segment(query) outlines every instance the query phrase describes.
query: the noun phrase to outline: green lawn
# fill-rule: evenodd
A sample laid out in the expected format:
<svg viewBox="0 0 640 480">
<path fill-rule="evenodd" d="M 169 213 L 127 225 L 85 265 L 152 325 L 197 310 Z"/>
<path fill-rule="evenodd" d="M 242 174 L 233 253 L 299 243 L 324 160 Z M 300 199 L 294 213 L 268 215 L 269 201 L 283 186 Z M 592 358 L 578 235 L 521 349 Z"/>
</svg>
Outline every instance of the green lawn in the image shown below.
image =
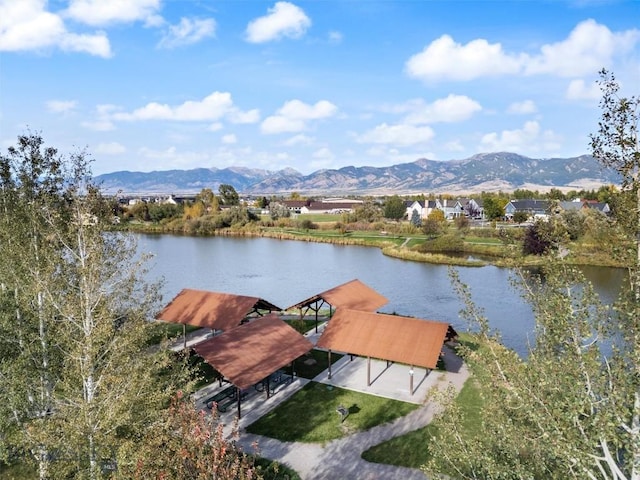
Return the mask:
<svg viewBox="0 0 640 480">
<path fill-rule="evenodd" d="M 312 379 L 322 372 L 328 369 L 329 360 L 327 352 L 322 350 L 312 349 L 309 353 L 301 357 L 295 361 L 295 370 L 297 375 L 303 378 Z M 339 360 L 343 355 L 332 352 L 331 359 L 332 364 Z M 291 367 L 289 365 L 283 369 L 287 374 L 291 374 Z M 306 363 L 305 360 L 313 360 Z"/>
<path fill-rule="evenodd" d="M 370 462 L 388 464 L 413 468 L 419 468 L 430 459 L 429 443 L 438 440 L 438 429 L 433 423 L 424 427 L 375 446 L 363 452 L 362 458 Z M 480 390 L 473 380 L 468 380 L 456 399 L 457 404 L 469 415 L 465 416 L 468 420 L 465 426 L 468 435 L 472 436 L 481 435 L 481 419 L 479 413 L 481 406 Z"/>
<path fill-rule="evenodd" d="M 301 480 L 297 472 L 287 466 L 265 458 L 258 457 L 254 459 L 254 465 L 258 473 L 262 478 L 264 480 Z"/>
<path fill-rule="evenodd" d="M 283 441 L 324 442 L 342 437 L 357 431 L 362 431 L 406 415 L 418 407 L 418 405 L 365 394 L 314 382 L 310 382 L 290 398 L 266 415 L 247 427 L 247 432 L 268 436 Z M 343 423 L 336 410 L 340 405 L 348 409 L 349 413 Z"/>
</svg>

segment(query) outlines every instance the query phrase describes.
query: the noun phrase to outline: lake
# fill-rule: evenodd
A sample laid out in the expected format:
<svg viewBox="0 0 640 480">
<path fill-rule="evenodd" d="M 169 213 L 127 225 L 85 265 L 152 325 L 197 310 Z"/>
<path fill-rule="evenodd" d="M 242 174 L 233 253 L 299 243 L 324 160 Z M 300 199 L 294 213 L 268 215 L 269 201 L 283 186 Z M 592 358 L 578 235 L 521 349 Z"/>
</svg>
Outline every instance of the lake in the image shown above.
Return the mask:
<svg viewBox="0 0 640 480">
<path fill-rule="evenodd" d="M 218 237 L 198 237 L 137 234 L 140 251 L 153 254 L 149 279 L 164 278 L 163 304 L 168 303 L 182 288 L 189 288 L 260 297 L 284 309 L 309 297 L 354 279 L 358 279 L 385 296 L 390 302 L 379 311 L 450 323 L 460 332 L 468 327 L 459 314 L 464 304 L 452 288 L 447 266 L 412 262 L 384 256 L 378 248 L 258 238 Z M 525 356 L 528 344 L 533 341 L 533 316 L 531 308 L 511 285 L 514 272 L 509 269 L 487 266 L 483 267 L 455 267 L 462 281 L 469 286 L 473 301 L 482 308 L 492 327 L 500 331 L 505 344 Z M 585 267 L 584 272 L 606 303 L 614 300 L 624 277 L 624 270 L 599 267 Z"/>
</svg>

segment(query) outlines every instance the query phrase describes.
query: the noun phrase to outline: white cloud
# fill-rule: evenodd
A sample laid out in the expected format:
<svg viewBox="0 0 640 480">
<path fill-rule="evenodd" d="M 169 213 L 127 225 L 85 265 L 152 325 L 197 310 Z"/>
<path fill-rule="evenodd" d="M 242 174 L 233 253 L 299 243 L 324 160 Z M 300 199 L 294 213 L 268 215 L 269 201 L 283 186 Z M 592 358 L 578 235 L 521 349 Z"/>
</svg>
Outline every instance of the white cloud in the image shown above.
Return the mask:
<svg viewBox="0 0 640 480">
<path fill-rule="evenodd" d="M 328 33 L 328 37 L 329 43 L 336 45 L 342 43 L 344 37 L 342 33 L 338 31 L 331 31 Z"/>
<path fill-rule="evenodd" d="M 154 24 L 158 23 L 156 12 L 161 8 L 161 0 L 71 0 L 66 14 L 75 20 L 89 25 L 100 26 L 116 23 L 124 22 L 145 21 L 149 20 Z"/>
<path fill-rule="evenodd" d="M 76 34 L 68 31 L 61 17 L 45 10 L 46 4 L 45 0 L 32 0 L 6 1 L 0 2 L 0 51 L 20 51 L 39 50 L 47 48 L 58 48 L 65 51 L 83 52 L 106 58 L 112 56 L 109 41 L 104 32 L 97 32 L 93 34 Z"/>
<path fill-rule="evenodd" d="M 313 105 L 307 104 L 299 100 L 292 100 L 287 102 L 272 116 L 266 118 L 261 125 L 261 132 L 268 134 L 273 134 L 289 132 L 298 132 L 306 129 L 308 121 L 327 118 L 336 115 L 338 108 L 333 104 L 325 100 L 319 101 Z"/>
<path fill-rule="evenodd" d="M 261 132 L 267 134 L 274 134 L 290 132 L 296 132 L 305 130 L 306 126 L 305 122 L 300 119 L 293 119 L 282 116 L 270 116 L 263 121 L 260 127 Z"/>
<path fill-rule="evenodd" d="M 373 129 L 357 137 L 357 141 L 360 143 L 385 144 L 390 144 L 398 146 L 409 146 L 429 142 L 434 136 L 434 132 L 430 127 L 426 126 L 405 125 L 401 124 L 395 125 L 388 125 L 385 123 L 377 126 Z"/>
<path fill-rule="evenodd" d="M 336 157 L 328 147 L 323 147 L 313 152 L 312 157 L 317 160 L 332 160 Z"/>
<path fill-rule="evenodd" d="M 531 100 L 526 100 L 519 102 L 512 102 L 507 109 L 507 113 L 520 115 L 529 114 L 537 112 L 537 107 L 535 103 Z"/>
<path fill-rule="evenodd" d="M 282 1 L 276 3 L 274 7 L 269 9 L 267 15 L 257 18 L 249 23 L 246 30 L 246 40 L 252 43 L 262 43 L 286 37 L 293 38 L 298 38 L 302 36 L 311 25 L 311 20 L 307 16 L 302 9 L 291 3 Z"/>
<path fill-rule="evenodd" d="M 409 76 L 427 81 L 435 81 L 448 79 L 466 81 L 485 76 L 496 76 L 506 74 L 516 74 L 520 69 L 521 59 L 516 56 L 509 55 L 503 51 L 501 44 L 491 44 L 483 39 L 476 39 L 464 45 L 457 43 L 448 35 L 444 35 L 434 41 L 421 52 L 410 57 L 405 66 L 405 70 Z"/>
<path fill-rule="evenodd" d="M 466 149 L 463 145 L 460 140 L 452 140 L 454 141 L 447 142 L 444 146 L 445 150 L 453 152 L 461 152 L 466 150 Z"/>
<path fill-rule="evenodd" d="M 222 143 L 229 145 L 229 144 L 233 144 L 237 143 L 237 138 L 235 134 L 227 134 L 222 137 Z"/>
<path fill-rule="evenodd" d="M 224 128 L 223 124 L 219 122 L 216 122 L 212 124 L 206 129 L 213 132 L 218 131 Z"/>
<path fill-rule="evenodd" d="M 308 145 L 313 143 L 315 139 L 312 137 L 307 136 L 303 134 L 298 134 L 286 140 L 283 144 L 285 146 L 290 146 L 288 147 L 299 145 Z"/>
<path fill-rule="evenodd" d="M 610 65 L 614 57 L 622 56 L 631 51 L 640 40 L 640 30 L 636 29 L 615 33 L 593 20 L 587 20 L 580 23 L 574 28 L 566 39 L 556 43 L 543 45 L 538 52 L 530 53 L 521 52 L 511 53 L 505 52 L 500 43 L 490 43 L 485 39 L 475 39 L 464 45 L 456 42 L 448 35 L 444 35 L 430 43 L 420 52 L 410 57 L 405 64 L 405 71 L 411 77 L 427 81 L 455 80 L 460 81 L 467 81 L 483 77 L 507 75 L 526 75 L 547 74 L 564 77 L 575 77 L 594 73 L 604 66 Z"/>
<path fill-rule="evenodd" d="M 216 23 L 214 19 L 191 19 L 182 17 L 178 24 L 169 26 L 168 30 L 160 41 L 159 46 L 166 48 L 172 48 L 196 43 L 205 38 L 210 37 L 215 37 Z"/>
<path fill-rule="evenodd" d="M 67 113 L 74 110 L 77 106 L 77 101 L 51 100 L 45 103 L 47 108 L 50 112 L 59 113 Z"/>
<path fill-rule="evenodd" d="M 152 160 L 153 162 L 151 166 L 155 170 L 162 170 L 178 168 L 191 168 L 195 165 L 200 165 L 207 164 L 209 157 L 208 153 L 178 150 L 174 145 L 163 150 L 156 150 L 146 147 L 140 148 L 137 153 L 139 157 Z"/>
<path fill-rule="evenodd" d="M 610 65 L 612 58 L 617 55 L 621 55 L 631 50 L 640 39 L 640 30 L 630 30 L 619 33 L 613 33 L 605 26 L 590 19 L 580 23 L 575 27 L 566 40 L 552 44 L 548 44 L 541 47 L 541 53 L 526 64 L 525 69 L 525 74 L 551 74 L 566 77 L 575 77 L 595 73 L 604 66 Z"/>
<path fill-rule="evenodd" d="M 481 151 L 499 151 L 522 152 L 530 151 L 534 152 L 558 150 L 561 145 L 559 136 L 550 131 L 541 131 L 540 125 L 535 121 L 529 121 L 524 124 L 523 129 L 505 130 L 499 134 L 495 132 L 490 133 L 483 136 L 479 147 Z"/>
<path fill-rule="evenodd" d="M 117 106 L 110 104 L 102 104 L 96 106 L 96 119 L 92 121 L 88 121 L 82 122 L 82 126 L 91 130 L 98 131 L 110 131 L 116 129 L 111 119 L 111 116 L 120 110 Z"/>
<path fill-rule="evenodd" d="M 422 99 L 418 99 L 406 104 L 410 112 L 405 119 L 405 123 L 414 124 L 424 124 L 460 122 L 469 119 L 477 112 L 482 110 L 481 104 L 466 96 L 450 94 L 449 96 L 443 99 L 439 99 L 430 104 L 425 104 Z"/>
<path fill-rule="evenodd" d="M 93 121 L 85 121 L 81 123 L 81 126 L 90 130 L 97 131 L 111 131 L 115 129 L 115 125 L 110 121 L 106 119 L 98 119 Z"/>
<path fill-rule="evenodd" d="M 597 100 L 601 98 L 602 93 L 600 87 L 596 82 L 592 82 L 591 84 L 587 85 L 584 80 L 581 79 L 571 80 L 566 92 L 566 98 L 570 100 Z"/>
<path fill-rule="evenodd" d="M 150 103 L 129 113 L 117 113 L 113 115 L 113 119 L 127 121 L 158 120 L 187 121 L 217 121 L 229 116 L 231 120 L 245 119 L 254 117 L 255 113 L 240 112 L 234 105 L 230 93 L 226 92 L 214 92 L 200 101 L 188 101 L 176 106 L 172 106 L 155 102 Z"/>
<path fill-rule="evenodd" d="M 118 142 L 110 142 L 108 143 L 102 143 L 98 144 L 94 150 L 94 154 L 105 155 L 116 155 L 121 154 L 126 152 L 126 148 Z"/>
<path fill-rule="evenodd" d="M 260 119 L 260 113 L 259 109 L 254 109 L 244 112 L 237 110 L 230 112 L 229 119 L 232 123 L 239 124 L 250 124 L 257 123 Z"/>
</svg>

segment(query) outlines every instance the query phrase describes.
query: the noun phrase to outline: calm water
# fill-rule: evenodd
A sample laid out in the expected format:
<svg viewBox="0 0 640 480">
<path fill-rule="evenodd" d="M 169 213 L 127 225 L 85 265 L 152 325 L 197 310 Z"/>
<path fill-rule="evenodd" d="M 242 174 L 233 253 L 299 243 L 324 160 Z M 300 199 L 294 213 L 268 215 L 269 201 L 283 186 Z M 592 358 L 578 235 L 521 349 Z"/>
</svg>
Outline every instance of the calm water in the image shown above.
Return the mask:
<svg viewBox="0 0 640 480">
<path fill-rule="evenodd" d="M 163 302 L 168 303 L 182 288 L 190 288 L 260 297 L 284 308 L 333 287 L 357 278 L 386 297 L 390 301 L 380 311 L 451 323 L 459 331 L 466 330 L 466 323 L 458 316 L 463 304 L 452 289 L 447 266 L 425 264 L 386 257 L 377 248 L 348 246 L 257 238 L 193 237 L 162 235 L 138 235 L 139 246 L 142 251 L 154 254 L 150 273 L 153 279 L 164 277 Z M 524 302 L 510 283 L 513 274 L 512 270 L 488 266 L 479 268 L 458 268 L 460 279 L 469 286 L 474 302 L 483 309 L 493 328 L 499 329 L 506 345 L 525 355 L 529 341 L 533 340 L 533 316 L 530 306 Z M 624 275 L 623 270 L 592 267 L 584 269 L 588 279 L 592 281 L 605 301 L 612 301 L 616 295 Z"/>
</svg>

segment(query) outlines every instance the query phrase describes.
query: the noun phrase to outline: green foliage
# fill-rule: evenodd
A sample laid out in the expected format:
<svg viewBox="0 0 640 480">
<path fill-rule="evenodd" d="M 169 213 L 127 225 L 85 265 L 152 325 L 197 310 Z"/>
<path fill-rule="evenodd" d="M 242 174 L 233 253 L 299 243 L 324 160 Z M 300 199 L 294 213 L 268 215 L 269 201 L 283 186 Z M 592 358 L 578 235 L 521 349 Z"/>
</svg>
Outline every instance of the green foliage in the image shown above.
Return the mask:
<svg viewBox="0 0 640 480">
<path fill-rule="evenodd" d="M 369 199 L 366 199 L 363 204 L 356 207 L 353 212 L 345 215 L 345 223 L 362 222 L 372 223 L 382 219 L 382 212 L 379 206 Z"/>
<path fill-rule="evenodd" d="M 467 216 L 462 215 L 460 216 L 459 216 L 454 219 L 454 223 L 456 227 L 460 232 L 465 233 L 469 232 L 470 228 L 470 222 Z"/>
<path fill-rule="evenodd" d="M 223 205 L 228 206 L 235 206 L 239 205 L 239 196 L 234 187 L 230 185 L 226 184 L 221 184 L 218 189 L 219 191 L 220 199 Z"/>
<path fill-rule="evenodd" d="M 291 216 L 291 213 L 288 207 L 284 204 L 277 202 L 271 202 L 269 206 L 269 210 L 271 219 L 275 221 L 282 218 L 287 218 Z"/>
<path fill-rule="evenodd" d="M 386 218 L 394 220 L 399 220 L 403 218 L 406 213 L 406 209 L 403 201 L 398 195 L 394 195 L 386 199 L 383 216 Z"/>
<path fill-rule="evenodd" d="M 265 458 L 257 457 L 254 460 L 254 464 L 257 475 L 264 480 L 301 480 L 300 476 L 292 469 L 287 466 L 274 461 L 269 460 Z"/>
<path fill-rule="evenodd" d="M 468 290 L 460 289 L 459 281 L 454 278 L 454 284 L 466 300 L 463 314 L 478 331 L 479 348 L 463 350 L 464 356 L 483 389 L 482 436 L 470 438 L 460 432 L 467 416 L 455 409 L 448 409 L 438 420 L 440 441 L 430 444 L 432 457 L 427 466 L 428 473 L 447 471 L 459 478 L 596 478 L 600 472 L 600 449 L 604 441 L 616 446 L 626 435 L 616 426 L 615 417 L 621 411 L 616 406 L 616 389 L 611 382 L 618 382 L 612 370 L 603 368 L 601 347 L 611 340 L 606 336 L 608 311 L 599 301 L 579 271 L 559 265 L 545 269 L 544 282 L 539 277 L 523 276 L 521 285 L 525 296 L 532 304 L 536 318 L 536 342 L 525 362 L 514 353 L 501 345 L 499 337 L 489 331 L 487 319 L 468 299 Z"/>
<path fill-rule="evenodd" d="M 456 253 L 464 251 L 464 241 L 458 235 L 444 235 L 428 240 L 416 247 L 416 250 L 422 253 L 427 253 L 436 252 L 441 253 L 445 252 L 450 253 Z"/>
<path fill-rule="evenodd" d="M 216 212 L 219 208 L 219 203 L 218 199 L 211 189 L 205 188 L 197 195 L 195 200 L 197 203 L 201 203 L 204 207 L 204 212 L 211 213 Z M 230 195 L 233 196 L 232 192 Z"/>
<path fill-rule="evenodd" d="M 484 436 L 477 438 L 466 438 L 461 432 L 462 416 L 454 409 L 447 409 L 440 419 L 447 428 L 441 428 L 439 441 L 430 444 L 432 457 L 424 469 L 433 476 L 446 471 L 458 478 L 482 479 L 637 479 L 640 475 L 640 306 L 640 239 L 636 236 L 640 229 L 640 150 L 638 143 L 639 97 L 618 97 L 619 86 L 608 72 L 602 70 L 600 83 L 603 91 L 602 116 L 598 134 L 591 136 L 594 155 L 606 166 L 616 169 L 622 176 L 625 189 L 635 194 L 635 205 L 630 203 L 631 220 L 616 231 L 628 234 L 635 244 L 637 256 L 623 256 L 629 271 L 629 288 L 624 288 L 614 308 L 602 304 L 580 271 L 550 260 L 544 266 L 542 279 L 522 274 L 519 284 L 526 299 L 532 304 L 536 322 L 536 339 L 525 361 L 501 345 L 499 336 L 489 331 L 487 320 L 471 301 L 466 287 L 454 276 L 454 285 L 466 303 L 462 314 L 479 332 L 480 348 L 464 352 L 466 360 L 481 384 L 493 387 L 484 391 L 483 426 Z M 552 244 L 560 234 L 560 221 L 553 219 L 545 225 L 539 222 L 539 238 Z M 435 463 L 435 457 L 447 462 L 446 468 Z M 590 222 L 598 223 L 600 219 L 587 217 Z"/>
<path fill-rule="evenodd" d="M 413 209 L 412 212 L 410 220 L 411 224 L 415 226 L 416 227 L 421 227 L 422 225 L 422 220 L 417 210 Z"/>
<path fill-rule="evenodd" d="M 490 220 L 494 220 L 503 218 L 505 214 L 505 207 L 509 201 L 507 199 L 495 195 L 491 195 L 485 194 L 483 197 L 483 205 L 485 216 Z"/>
<path fill-rule="evenodd" d="M 586 217 L 587 216 L 580 211 L 573 210 L 569 210 L 561 213 L 561 220 L 567 233 L 569 240 L 574 241 L 578 239 L 584 235 L 585 229 L 584 222 Z"/>
<path fill-rule="evenodd" d="M 157 375 L 169 361 L 166 351 L 147 351 L 146 344 L 151 326 L 147 315 L 157 309 L 158 287 L 145 282 L 145 258 L 138 256 L 132 237 L 118 233 L 103 233 L 111 221 L 112 209 L 92 183 L 84 152 L 72 155 L 68 160 L 46 146 L 37 134 L 18 137 L 18 146 L 9 148 L 8 155 L 0 156 L 0 253 L 3 258 L 0 271 L 0 451 L 21 451 L 36 465 L 42 478 L 98 478 L 104 464 L 115 462 L 119 446 L 137 435 L 155 420 L 159 408 L 165 404 L 178 378 L 166 375 L 160 383 Z"/>
<path fill-rule="evenodd" d="M 551 250 L 557 249 L 562 243 L 566 243 L 568 237 L 564 225 L 555 218 L 550 218 L 546 220 L 539 219 L 527 228 L 525 234 L 523 242 L 523 253 L 526 255 L 543 255 L 547 253 Z"/>
<path fill-rule="evenodd" d="M 253 457 L 237 450 L 233 442 L 226 439 L 222 424 L 218 422 L 215 411 L 211 414 L 196 410 L 194 405 L 179 394 L 172 401 L 170 408 L 163 413 L 161 422 L 152 425 L 136 443 L 124 446 L 119 471 L 124 478 L 137 479 L 161 478 L 202 480 L 214 478 L 239 480 L 256 478 L 256 469 L 253 464 Z"/>
<path fill-rule="evenodd" d="M 163 203 L 153 203 L 148 205 L 147 206 L 147 216 L 149 221 L 155 222 L 159 222 L 163 220 L 170 219 L 182 216 L 183 210 L 181 206 L 173 204 Z"/>
<path fill-rule="evenodd" d="M 310 230 L 319 228 L 318 227 L 318 225 L 313 222 L 309 219 L 303 219 L 298 222 L 298 228 L 305 230 Z"/>
<path fill-rule="evenodd" d="M 523 223 L 529 220 L 530 215 L 526 212 L 522 211 L 516 211 L 513 216 L 513 221 L 516 223 Z"/>
</svg>

